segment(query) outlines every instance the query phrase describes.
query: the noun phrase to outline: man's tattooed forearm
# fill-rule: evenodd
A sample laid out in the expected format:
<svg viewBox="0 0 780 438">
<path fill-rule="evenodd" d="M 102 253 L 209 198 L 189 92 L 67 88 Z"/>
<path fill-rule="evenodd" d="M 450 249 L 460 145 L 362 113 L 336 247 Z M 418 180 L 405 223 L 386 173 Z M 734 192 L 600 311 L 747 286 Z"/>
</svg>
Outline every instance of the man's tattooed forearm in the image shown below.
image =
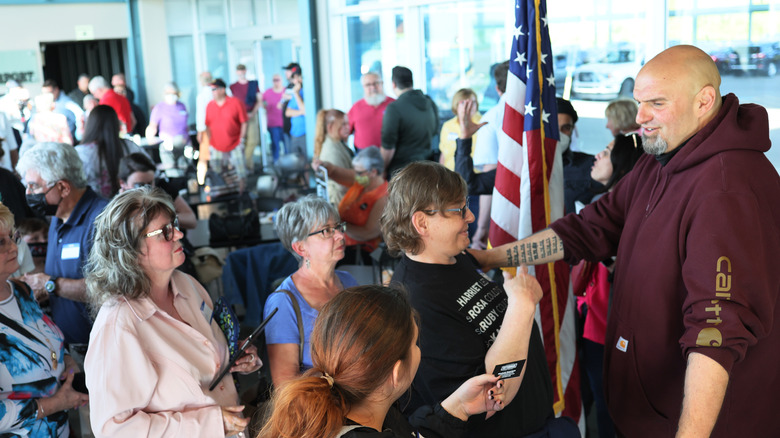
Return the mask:
<svg viewBox="0 0 780 438">
<path fill-rule="evenodd" d="M 517 266 L 521 264 L 535 264 L 540 260 L 555 256 L 563 252 L 563 243 L 557 236 L 553 236 L 537 241 L 518 243 L 506 251 L 508 266 Z"/>
</svg>

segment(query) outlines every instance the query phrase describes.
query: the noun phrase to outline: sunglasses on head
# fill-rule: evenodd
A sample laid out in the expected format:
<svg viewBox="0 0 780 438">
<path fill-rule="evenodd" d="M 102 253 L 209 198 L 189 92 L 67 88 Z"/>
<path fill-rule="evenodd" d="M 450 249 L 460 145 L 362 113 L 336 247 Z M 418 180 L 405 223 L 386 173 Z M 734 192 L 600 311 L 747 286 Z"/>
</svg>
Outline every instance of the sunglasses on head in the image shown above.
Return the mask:
<svg viewBox="0 0 780 438">
<path fill-rule="evenodd" d="M 174 217 L 174 219 L 170 223 L 166 225 L 162 228 L 146 233 L 145 238 L 153 237 L 161 233 L 166 241 L 172 241 L 175 233 L 174 230 L 180 230 L 179 226 L 178 217 Z"/>
</svg>

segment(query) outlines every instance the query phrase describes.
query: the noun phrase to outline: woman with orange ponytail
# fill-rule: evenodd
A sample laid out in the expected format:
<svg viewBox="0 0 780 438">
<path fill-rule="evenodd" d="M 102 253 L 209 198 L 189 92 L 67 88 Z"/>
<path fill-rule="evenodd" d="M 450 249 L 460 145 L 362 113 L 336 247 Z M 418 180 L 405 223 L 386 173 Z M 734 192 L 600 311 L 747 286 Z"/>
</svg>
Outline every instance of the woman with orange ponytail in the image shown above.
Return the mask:
<svg viewBox="0 0 780 438">
<path fill-rule="evenodd" d="M 408 391 L 420 361 L 420 352 L 417 342 L 418 329 L 414 313 L 405 292 L 377 285 L 347 288 L 328 302 L 319 314 L 312 334 L 311 347 L 313 367 L 301 377 L 284 384 L 274 393 L 272 414 L 257 437 L 334 438 L 403 437 L 416 436 L 457 438 L 467 436 L 466 419 L 471 415 L 500 410 L 503 406 L 503 383 L 495 376 L 484 374 L 469 379 L 451 395 L 435 406 L 422 406 L 407 420 L 397 406 L 397 399 Z"/>
</svg>

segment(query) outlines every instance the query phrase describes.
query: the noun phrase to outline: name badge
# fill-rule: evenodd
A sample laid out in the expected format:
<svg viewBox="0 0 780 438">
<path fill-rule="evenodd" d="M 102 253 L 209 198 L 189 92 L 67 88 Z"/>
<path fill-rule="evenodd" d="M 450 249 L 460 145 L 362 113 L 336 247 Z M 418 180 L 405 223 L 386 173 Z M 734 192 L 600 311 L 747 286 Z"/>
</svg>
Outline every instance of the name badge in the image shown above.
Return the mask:
<svg viewBox="0 0 780 438">
<path fill-rule="evenodd" d="M 447 139 L 453 141 L 457 140 L 459 135 L 457 133 L 449 132 L 447 137 L 449 138 Z"/>
<path fill-rule="evenodd" d="M 80 254 L 80 243 L 69 243 L 71 244 L 66 244 L 62 247 L 61 256 L 61 260 L 67 260 L 78 259 Z"/>
</svg>

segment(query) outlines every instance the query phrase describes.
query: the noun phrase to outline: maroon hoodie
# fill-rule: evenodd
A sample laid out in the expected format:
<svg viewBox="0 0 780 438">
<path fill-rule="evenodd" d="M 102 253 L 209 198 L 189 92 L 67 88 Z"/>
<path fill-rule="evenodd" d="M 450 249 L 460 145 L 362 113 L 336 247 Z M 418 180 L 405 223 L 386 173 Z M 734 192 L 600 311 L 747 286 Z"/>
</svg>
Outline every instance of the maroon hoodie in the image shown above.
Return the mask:
<svg viewBox="0 0 780 438">
<path fill-rule="evenodd" d="M 597 261 L 616 254 L 619 261 L 614 282 L 614 295 L 608 323 L 605 350 L 605 390 L 609 408 L 620 434 L 632 437 L 669 437 L 676 432 L 681 410 L 687 357 L 690 352 L 699 352 L 720 363 L 729 373 L 729 387 L 712 437 L 752 437 L 775 436 L 780 432 L 780 417 L 775 409 L 780 398 L 780 305 L 780 176 L 763 154 L 770 148 L 768 117 L 765 108 L 751 104 L 740 105 L 735 95 L 728 94 L 717 117 L 691 138 L 663 168 L 654 156 L 644 156 L 614 190 L 576 215 L 568 215 L 550 226 L 564 241 L 566 261 L 573 263 L 583 258 Z"/>
</svg>

